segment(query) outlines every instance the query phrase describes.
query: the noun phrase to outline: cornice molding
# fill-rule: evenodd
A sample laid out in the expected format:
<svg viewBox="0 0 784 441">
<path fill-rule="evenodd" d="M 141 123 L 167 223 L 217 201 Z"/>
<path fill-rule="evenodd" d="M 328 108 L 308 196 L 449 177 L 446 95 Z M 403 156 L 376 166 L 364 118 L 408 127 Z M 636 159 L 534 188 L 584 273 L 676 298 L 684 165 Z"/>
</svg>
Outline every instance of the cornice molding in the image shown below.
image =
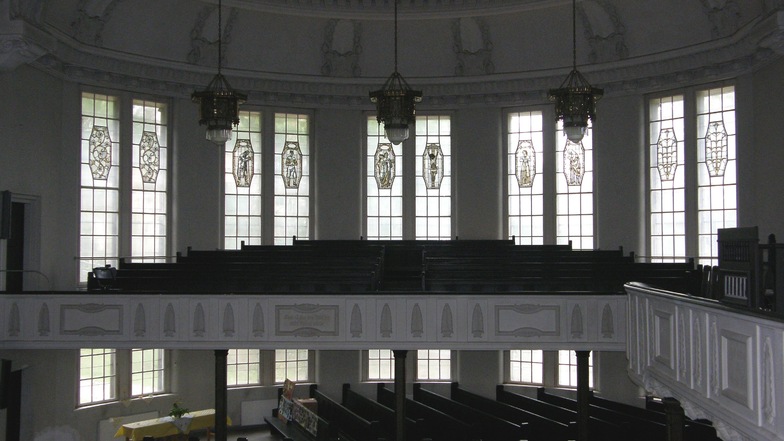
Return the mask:
<svg viewBox="0 0 784 441">
<path fill-rule="evenodd" d="M 732 36 L 675 51 L 582 67 L 581 71 L 595 86 L 604 88 L 607 97 L 644 93 L 726 79 L 753 71 L 784 54 L 784 12 L 776 12 L 745 27 Z M 57 51 L 51 51 L 33 61 L 33 65 L 69 81 L 103 87 L 122 88 L 142 92 L 184 98 L 210 81 L 214 73 L 209 67 L 136 56 L 78 44 L 69 39 L 61 42 Z M 567 68 L 526 72 L 503 73 L 465 77 L 414 77 L 408 79 L 410 84 L 425 91 L 425 97 L 420 109 L 526 105 L 547 102 L 546 91 L 567 75 Z M 225 69 L 224 73 L 236 89 L 248 93 L 250 105 L 281 105 L 306 107 L 354 108 L 363 106 L 372 109 L 366 93 L 383 82 L 383 78 L 345 78 L 244 71 Z"/>
</svg>

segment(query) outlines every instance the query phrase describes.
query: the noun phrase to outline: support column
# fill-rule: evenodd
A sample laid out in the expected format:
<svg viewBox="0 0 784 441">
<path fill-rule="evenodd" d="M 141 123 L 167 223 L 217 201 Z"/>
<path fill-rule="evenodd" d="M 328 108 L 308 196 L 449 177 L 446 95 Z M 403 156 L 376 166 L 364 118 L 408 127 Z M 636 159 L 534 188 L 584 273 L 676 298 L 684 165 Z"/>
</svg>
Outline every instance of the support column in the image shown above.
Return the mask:
<svg viewBox="0 0 784 441">
<path fill-rule="evenodd" d="M 683 441 L 683 430 L 685 419 L 685 415 L 684 410 L 677 399 L 669 397 L 663 399 L 665 411 L 667 430 L 667 441 Z"/>
<path fill-rule="evenodd" d="M 395 362 L 395 405 L 396 427 L 396 441 L 406 441 L 405 430 L 405 414 L 406 392 L 406 379 L 405 374 L 407 350 L 393 350 Z"/>
<path fill-rule="evenodd" d="M 577 408 L 578 430 L 578 441 L 589 441 L 589 426 L 590 410 L 589 368 L 589 361 L 590 351 L 575 351 L 577 360 Z"/>
<path fill-rule="evenodd" d="M 227 441 L 227 360 L 228 350 L 214 350 L 215 358 L 215 441 Z"/>
</svg>

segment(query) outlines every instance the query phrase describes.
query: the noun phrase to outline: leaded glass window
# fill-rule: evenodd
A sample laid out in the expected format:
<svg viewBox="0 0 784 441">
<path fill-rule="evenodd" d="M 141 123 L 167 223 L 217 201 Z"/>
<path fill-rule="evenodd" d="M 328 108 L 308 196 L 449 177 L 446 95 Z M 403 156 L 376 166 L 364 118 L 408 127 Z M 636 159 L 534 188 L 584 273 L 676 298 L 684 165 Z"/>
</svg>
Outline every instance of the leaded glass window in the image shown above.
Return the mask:
<svg viewBox="0 0 784 441">
<path fill-rule="evenodd" d="M 697 128 L 697 150 L 698 218 L 699 264 L 717 265 L 718 248 L 717 243 L 717 230 L 721 228 L 732 228 L 737 226 L 736 137 L 735 129 L 735 94 L 734 85 L 697 91 L 696 96 Z"/>
<path fill-rule="evenodd" d="M 423 177 L 427 189 L 439 189 L 443 178 L 444 160 L 444 156 L 439 143 L 428 143 L 422 155 L 422 161 Z"/>
<path fill-rule="evenodd" d="M 594 244 L 593 158 L 592 153 L 592 128 L 590 124 L 581 143 L 576 144 L 569 141 L 563 136 L 562 123 L 558 122 L 556 141 L 556 237 L 557 244 L 567 244 L 570 240 L 574 249 L 594 249 Z"/>
<path fill-rule="evenodd" d="M 276 158 L 275 163 L 274 196 L 274 244 L 292 244 L 293 237 L 300 239 L 309 239 L 310 233 L 310 117 L 304 114 L 276 113 L 274 118 L 275 124 L 274 144 Z"/>
<path fill-rule="evenodd" d="M 374 169 L 376 184 L 379 189 L 388 189 L 392 188 L 394 182 L 396 170 L 396 156 L 393 145 L 394 144 L 386 142 L 384 143 L 379 143 L 374 154 Z"/>
<path fill-rule="evenodd" d="M 368 240 L 398 240 L 403 238 L 403 144 L 395 146 L 387 139 L 384 132 L 374 116 L 368 116 L 366 123 L 367 130 L 366 147 L 366 185 L 367 199 L 366 232 Z"/>
<path fill-rule="evenodd" d="M 80 226 L 79 241 L 79 283 L 85 283 L 92 268 L 108 264 L 116 266 L 118 262 L 119 250 L 120 215 L 119 208 L 120 180 L 120 114 L 119 97 L 86 92 L 82 93 L 81 114 Z"/>
<path fill-rule="evenodd" d="M 243 241 L 248 245 L 262 245 L 262 184 L 261 175 L 262 157 L 261 153 L 262 143 L 261 112 L 239 111 L 240 122 L 235 131 L 236 142 L 225 143 L 224 163 L 224 249 L 239 249 Z"/>
<path fill-rule="evenodd" d="M 649 154 L 650 210 L 650 255 L 654 262 L 672 261 L 686 256 L 685 177 L 686 173 L 684 148 L 679 148 L 679 140 L 685 139 L 684 126 L 684 95 L 676 95 L 650 99 L 649 104 Z"/>
<path fill-rule="evenodd" d="M 132 106 L 133 136 L 132 145 L 133 150 L 131 204 L 131 253 L 134 258 L 142 261 L 163 262 L 167 256 L 168 204 L 168 149 L 167 145 L 168 135 L 168 112 L 166 103 L 135 99 Z"/>
<path fill-rule="evenodd" d="M 515 237 L 515 244 L 544 244 L 544 181 L 541 177 L 543 170 L 543 120 L 541 111 L 509 112 L 507 134 L 507 190 L 508 234 Z"/>
<path fill-rule="evenodd" d="M 452 203 L 451 199 L 452 183 L 451 154 L 451 118 L 447 115 L 429 115 L 416 117 L 415 143 L 417 152 L 422 152 L 422 161 L 416 161 L 415 172 L 415 238 L 419 240 L 427 239 L 434 240 L 446 240 L 451 239 L 451 219 Z"/>
<path fill-rule="evenodd" d="M 250 139 L 237 139 L 232 154 L 232 173 L 237 187 L 250 187 L 255 171 L 254 169 L 255 157 L 252 143 Z"/>
<path fill-rule="evenodd" d="M 97 126 L 93 125 L 89 140 L 89 165 L 94 180 L 104 180 L 108 177 L 112 164 L 112 143 L 108 127 L 104 126 Z"/>
<path fill-rule="evenodd" d="M 515 174 L 520 188 L 528 188 L 532 187 L 537 173 L 536 166 L 536 151 L 532 140 L 527 139 L 518 141 L 517 149 L 515 153 Z"/>
<path fill-rule="evenodd" d="M 148 131 L 144 131 L 139 146 L 140 155 L 139 164 L 143 183 L 155 183 L 160 169 L 160 146 L 155 132 Z"/>
</svg>

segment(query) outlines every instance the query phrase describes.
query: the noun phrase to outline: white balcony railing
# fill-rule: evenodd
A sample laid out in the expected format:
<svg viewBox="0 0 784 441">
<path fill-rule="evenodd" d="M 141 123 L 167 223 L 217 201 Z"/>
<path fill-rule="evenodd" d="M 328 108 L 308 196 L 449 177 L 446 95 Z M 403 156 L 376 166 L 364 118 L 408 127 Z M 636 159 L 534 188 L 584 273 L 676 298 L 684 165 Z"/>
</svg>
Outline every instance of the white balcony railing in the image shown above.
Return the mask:
<svg viewBox="0 0 784 441">
<path fill-rule="evenodd" d="M 674 397 L 678 399 L 689 417 L 711 419 L 723 441 L 744 440 L 784 440 L 784 335 L 784 322 L 767 316 L 729 307 L 713 300 L 703 299 L 655 289 L 638 284 L 628 284 L 628 328 L 627 351 L 630 378 L 649 392 L 661 397 Z"/>
</svg>

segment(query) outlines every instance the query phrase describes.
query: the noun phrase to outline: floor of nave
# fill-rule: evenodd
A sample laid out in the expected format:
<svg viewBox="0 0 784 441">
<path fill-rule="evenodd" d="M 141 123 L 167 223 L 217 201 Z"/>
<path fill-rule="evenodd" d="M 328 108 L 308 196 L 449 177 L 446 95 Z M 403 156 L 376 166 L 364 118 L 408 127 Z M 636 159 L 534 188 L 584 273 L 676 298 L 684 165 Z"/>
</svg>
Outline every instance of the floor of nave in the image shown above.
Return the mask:
<svg viewBox="0 0 784 441">
<path fill-rule="evenodd" d="M 276 434 L 270 433 L 268 426 L 256 426 L 240 428 L 228 428 L 227 441 L 237 441 L 238 438 L 243 437 L 247 438 L 248 441 L 279 441 L 283 439 Z M 207 441 L 207 437 L 206 433 L 199 433 L 199 441 Z M 211 441 L 214 441 L 215 437 L 211 437 Z"/>
</svg>

